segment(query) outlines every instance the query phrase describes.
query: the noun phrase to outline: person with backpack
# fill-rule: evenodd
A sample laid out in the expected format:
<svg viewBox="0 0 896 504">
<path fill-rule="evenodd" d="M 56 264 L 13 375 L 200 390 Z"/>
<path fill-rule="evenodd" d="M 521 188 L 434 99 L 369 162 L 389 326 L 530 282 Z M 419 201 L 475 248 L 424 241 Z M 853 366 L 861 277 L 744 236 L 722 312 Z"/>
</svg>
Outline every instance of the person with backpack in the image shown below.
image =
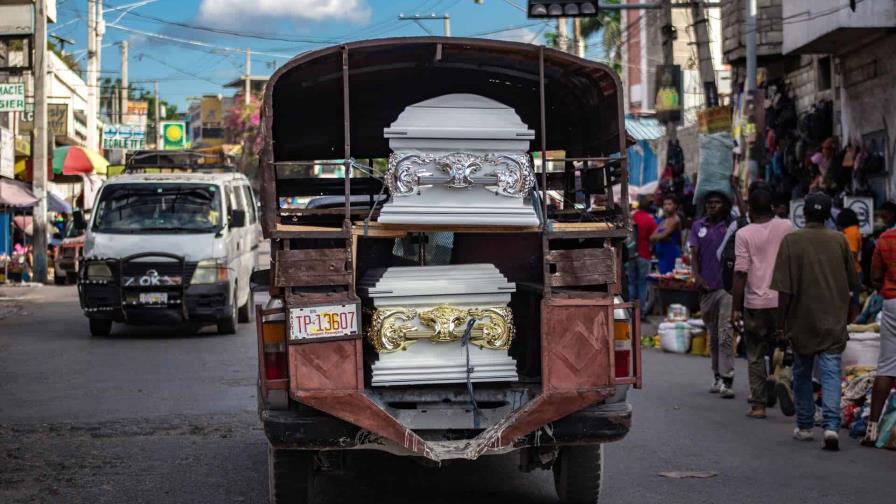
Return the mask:
<svg viewBox="0 0 896 504">
<path fill-rule="evenodd" d="M 709 391 L 727 399 L 734 398 L 732 387 L 734 376 L 734 352 L 733 331 L 730 321 L 732 301 L 731 295 L 724 289 L 721 264 L 717 252 L 721 246 L 730 224 L 731 203 L 729 198 L 721 192 L 713 191 L 705 196 L 705 216 L 693 223 L 688 239 L 692 254 L 693 278 L 701 293 L 700 307 L 709 342 L 714 378 Z"/>
<path fill-rule="evenodd" d="M 748 196 L 750 223 L 738 230 L 734 236 L 735 260 L 732 291 L 733 301 L 731 320 L 735 326 L 743 322 L 747 352 L 750 393 L 750 408 L 746 416 L 757 419 L 766 419 L 768 370 L 765 359 L 772 347 L 776 344 L 775 333 L 777 326 L 776 312 L 778 304 L 778 295 L 770 286 L 780 243 L 794 228 L 789 220 L 777 218 L 773 209 L 771 192 L 766 187 L 756 187 Z M 792 414 L 794 408 L 792 396 L 785 383 L 777 383 L 775 391 L 784 414 Z"/>
</svg>

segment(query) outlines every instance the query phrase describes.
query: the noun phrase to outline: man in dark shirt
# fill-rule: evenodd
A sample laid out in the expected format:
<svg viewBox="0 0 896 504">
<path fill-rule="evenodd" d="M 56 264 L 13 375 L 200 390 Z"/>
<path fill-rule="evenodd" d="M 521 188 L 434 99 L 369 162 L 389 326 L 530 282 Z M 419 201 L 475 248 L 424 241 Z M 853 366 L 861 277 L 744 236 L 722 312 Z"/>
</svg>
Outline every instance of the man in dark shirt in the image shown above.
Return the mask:
<svg viewBox="0 0 896 504">
<path fill-rule="evenodd" d="M 725 195 L 719 192 L 710 192 L 705 196 L 706 216 L 694 222 L 688 237 L 692 260 L 693 278 L 701 292 L 700 308 L 708 336 L 714 377 L 710 392 L 719 393 L 722 398 L 734 398 L 732 387 L 734 375 L 734 353 L 733 330 L 731 324 L 732 296 L 725 290 L 722 275 L 722 265 L 717 252 L 724 240 L 730 222 L 731 202 Z"/>
<path fill-rule="evenodd" d="M 647 278 L 650 268 L 651 253 L 649 237 L 656 231 L 657 225 L 656 220 L 647 212 L 650 202 L 648 197 L 642 195 L 639 199 L 638 209 L 632 214 L 632 221 L 636 230 L 636 256 L 628 260 L 627 270 L 630 300 L 636 299 L 640 301 L 642 309 L 642 319 L 646 318 L 646 312 L 643 308 L 647 300 Z"/>
<path fill-rule="evenodd" d="M 841 383 L 841 355 L 848 339 L 847 324 L 851 291 L 861 288 L 847 241 L 841 233 L 825 229 L 824 223 L 830 217 L 831 199 L 822 193 L 814 193 L 806 197 L 804 207 L 806 228 L 788 235 L 781 241 L 770 288 L 778 292 L 778 338 L 789 338 L 794 353 L 793 388 L 797 411 L 794 437 L 799 440 L 811 441 L 815 409 L 812 380 L 813 366 L 817 364 L 822 390 L 822 406 L 825 450 L 837 450 L 839 446 Z"/>
</svg>

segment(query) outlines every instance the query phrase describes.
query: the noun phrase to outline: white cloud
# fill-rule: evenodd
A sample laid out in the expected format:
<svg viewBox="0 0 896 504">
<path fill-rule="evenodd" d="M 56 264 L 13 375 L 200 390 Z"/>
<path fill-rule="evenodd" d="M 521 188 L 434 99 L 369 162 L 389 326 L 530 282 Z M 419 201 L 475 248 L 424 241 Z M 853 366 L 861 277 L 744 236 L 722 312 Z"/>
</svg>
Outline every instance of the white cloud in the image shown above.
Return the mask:
<svg viewBox="0 0 896 504">
<path fill-rule="evenodd" d="M 543 43 L 542 34 L 538 31 L 527 28 L 516 28 L 518 29 L 509 30 L 489 35 L 487 38 L 507 41 L 539 44 Z"/>
<path fill-rule="evenodd" d="M 269 20 L 314 21 L 340 20 L 356 23 L 363 23 L 369 20 L 372 11 L 365 0 L 202 0 L 199 8 L 198 19 L 204 23 L 227 27 L 246 26 L 246 21 L 265 19 Z"/>
</svg>

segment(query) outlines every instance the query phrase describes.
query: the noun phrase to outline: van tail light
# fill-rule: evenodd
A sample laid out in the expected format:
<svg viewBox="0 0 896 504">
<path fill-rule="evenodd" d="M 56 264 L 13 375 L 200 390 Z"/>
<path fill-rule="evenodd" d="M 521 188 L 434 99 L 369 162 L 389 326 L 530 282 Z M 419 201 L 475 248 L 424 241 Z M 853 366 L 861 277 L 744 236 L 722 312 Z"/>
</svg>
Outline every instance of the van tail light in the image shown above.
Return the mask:
<svg viewBox="0 0 896 504">
<path fill-rule="evenodd" d="M 284 321 L 264 321 L 262 325 L 263 354 L 265 377 L 268 380 L 286 379 L 288 376 L 288 367 L 286 337 Z"/>
<path fill-rule="evenodd" d="M 641 361 L 639 336 L 640 332 L 640 311 L 638 302 L 624 303 L 614 305 L 613 339 L 614 347 L 613 359 L 614 367 L 614 383 L 619 384 L 631 384 L 639 389 L 641 385 Z"/>
</svg>

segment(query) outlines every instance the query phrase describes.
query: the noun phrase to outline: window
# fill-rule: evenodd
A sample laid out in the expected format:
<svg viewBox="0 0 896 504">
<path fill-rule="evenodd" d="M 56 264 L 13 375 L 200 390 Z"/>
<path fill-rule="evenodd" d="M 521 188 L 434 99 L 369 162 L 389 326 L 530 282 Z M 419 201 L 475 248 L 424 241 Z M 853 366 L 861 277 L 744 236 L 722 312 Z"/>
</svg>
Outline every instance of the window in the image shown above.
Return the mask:
<svg viewBox="0 0 896 504">
<path fill-rule="evenodd" d="M 817 60 L 816 72 L 817 78 L 817 90 L 822 91 L 831 89 L 832 83 L 831 59 L 830 55 L 825 57 L 822 57 Z"/>
<path fill-rule="evenodd" d="M 245 185 L 242 186 L 247 214 L 249 222 L 253 224 L 257 222 L 256 203 L 250 186 Z"/>
<path fill-rule="evenodd" d="M 202 184 L 177 184 L 171 183 L 159 184 L 137 183 L 135 184 L 111 184 L 104 188 L 97 205 L 97 213 L 93 226 L 94 231 L 104 233 L 138 234 L 147 233 L 206 233 L 216 231 L 220 225 L 220 200 L 217 196 L 217 186 Z"/>
</svg>

